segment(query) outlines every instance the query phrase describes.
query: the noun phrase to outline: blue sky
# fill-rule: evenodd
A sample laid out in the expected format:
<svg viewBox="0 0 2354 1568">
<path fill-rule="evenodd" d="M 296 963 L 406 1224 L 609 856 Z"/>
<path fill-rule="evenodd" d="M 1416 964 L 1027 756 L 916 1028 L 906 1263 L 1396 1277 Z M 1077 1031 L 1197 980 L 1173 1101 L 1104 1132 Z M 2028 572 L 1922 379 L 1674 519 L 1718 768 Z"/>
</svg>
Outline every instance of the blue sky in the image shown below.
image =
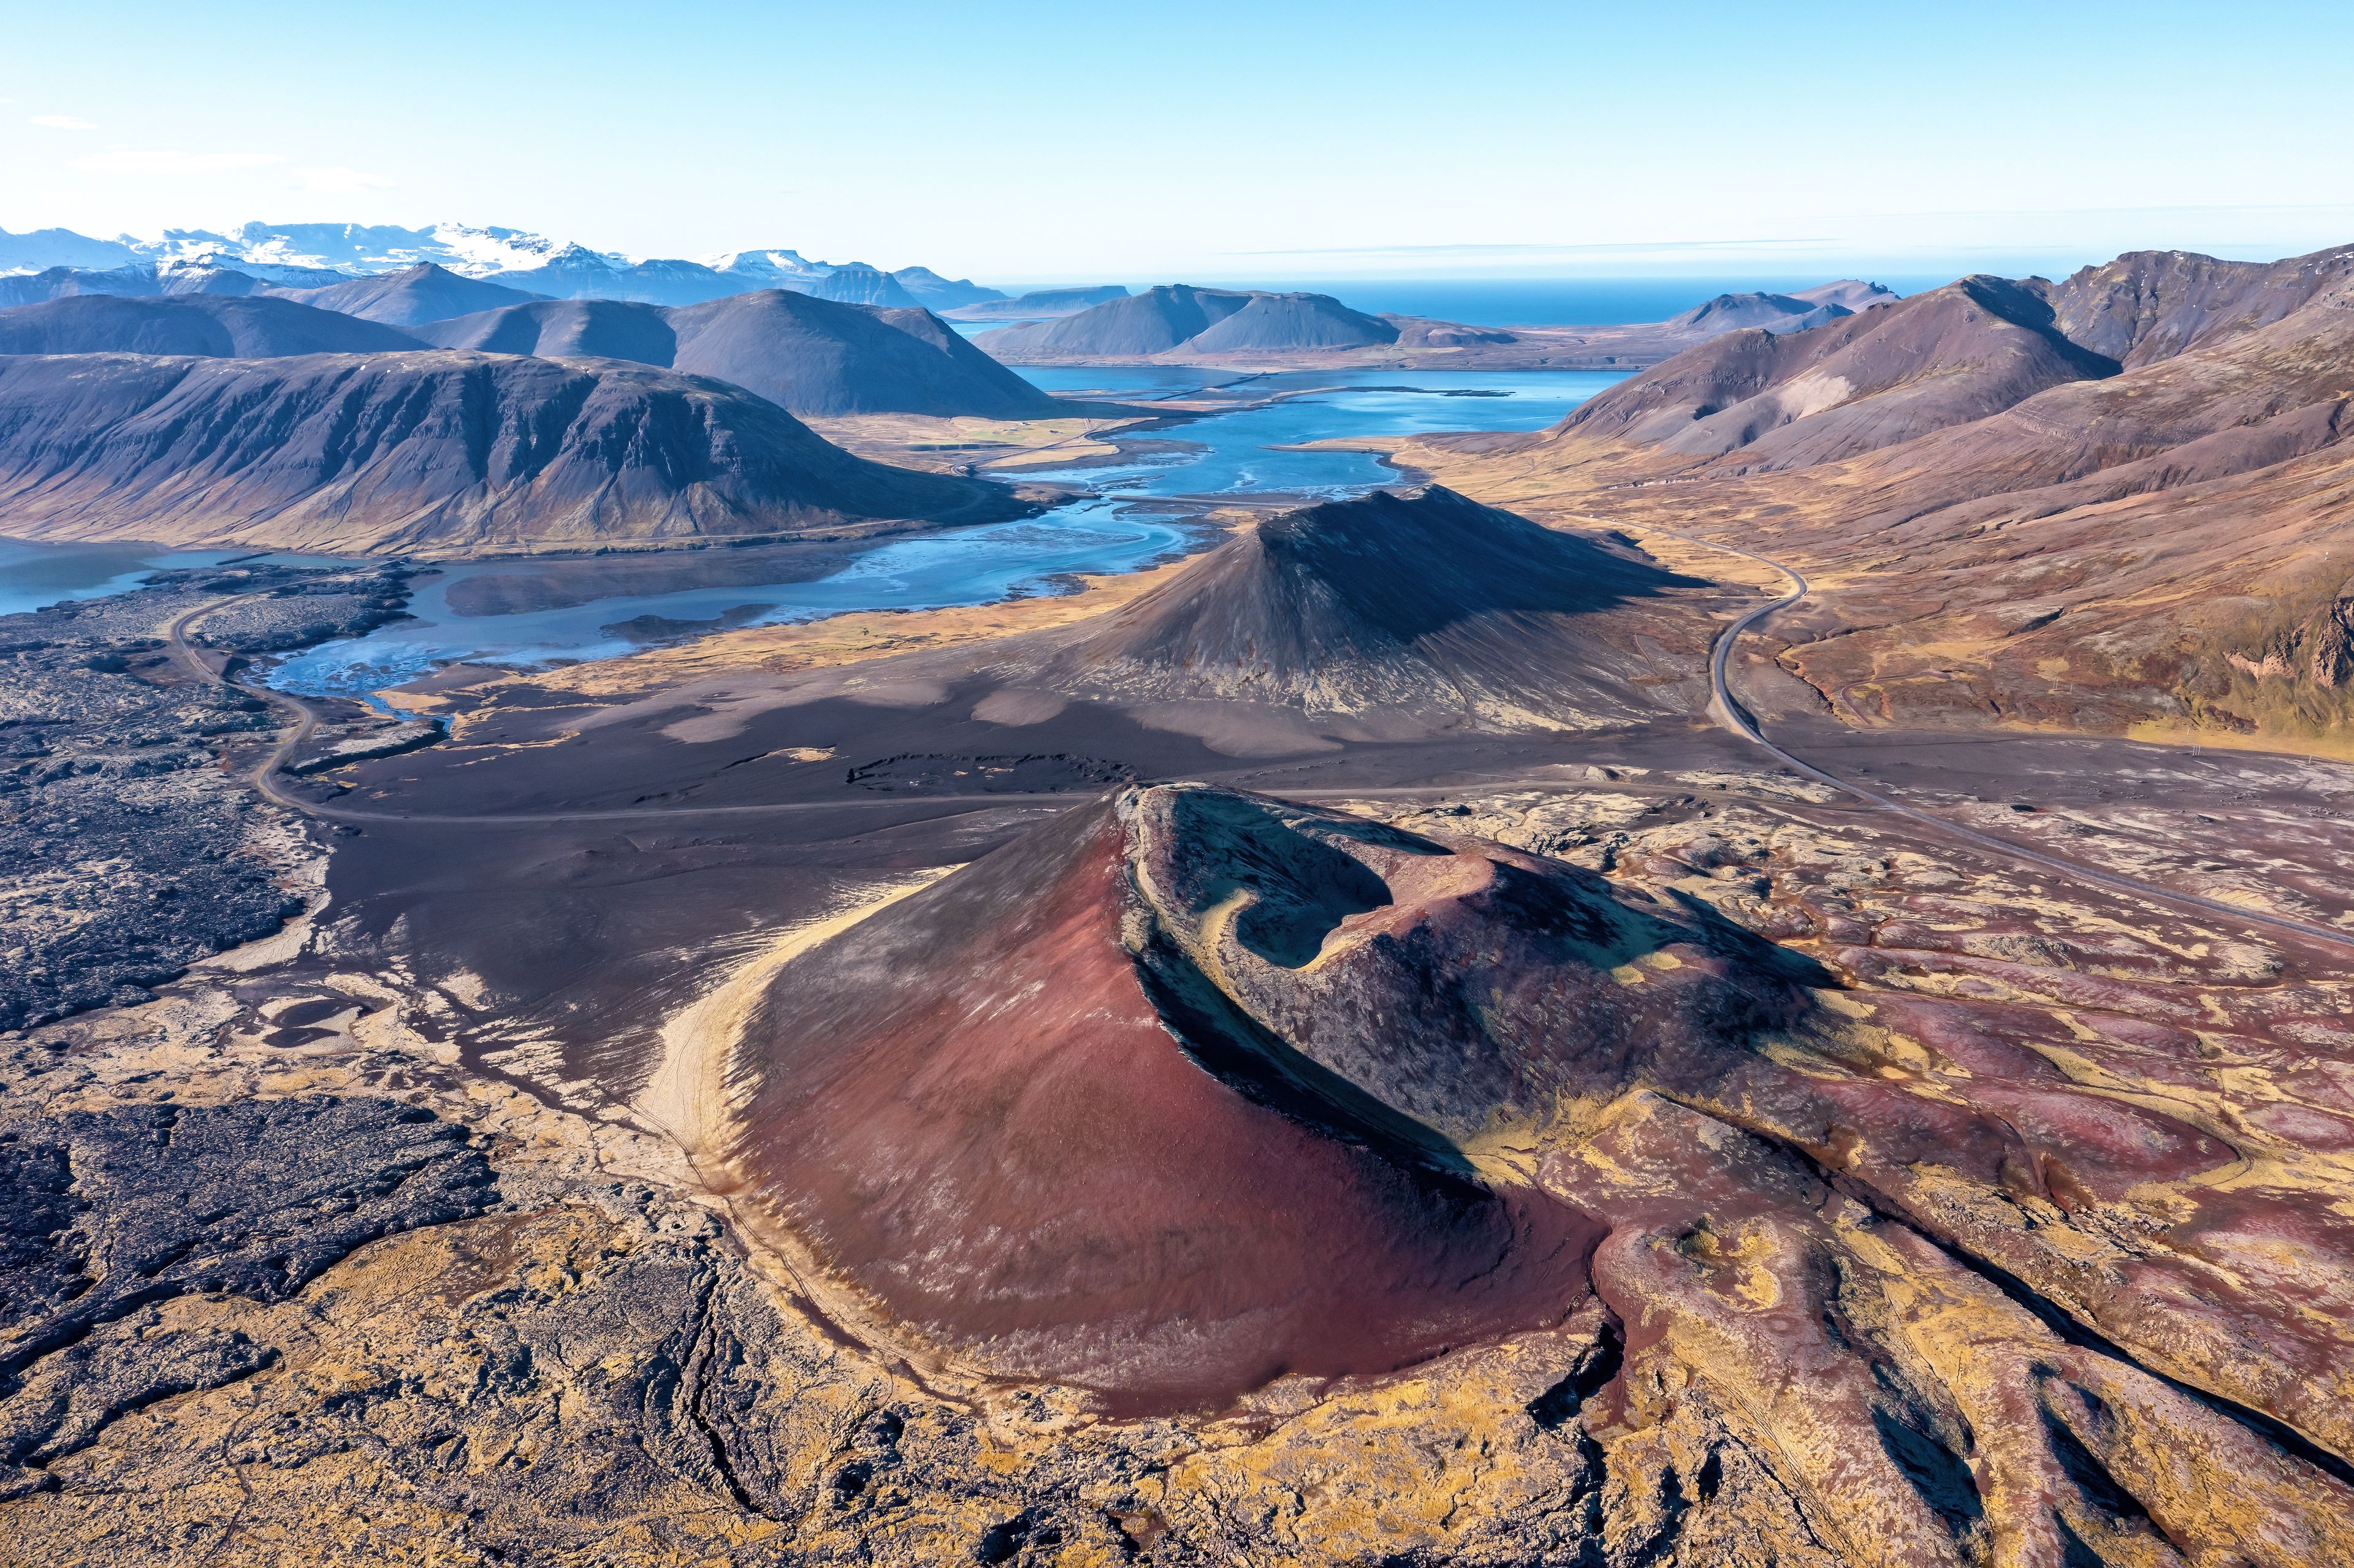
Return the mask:
<svg viewBox="0 0 2354 1568">
<path fill-rule="evenodd" d="M 639 254 L 686 255 L 758 245 L 1016 281 L 1506 274 L 2052 269 L 2145 245 L 2272 256 L 2354 239 L 2354 141 L 2346 121 L 2354 4 L 1918 5 L 1233 4 L 118 4 L 14 8 L 0 58 L 0 228 L 143 232 L 263 219 L 504 224 Z"/>
</svg>

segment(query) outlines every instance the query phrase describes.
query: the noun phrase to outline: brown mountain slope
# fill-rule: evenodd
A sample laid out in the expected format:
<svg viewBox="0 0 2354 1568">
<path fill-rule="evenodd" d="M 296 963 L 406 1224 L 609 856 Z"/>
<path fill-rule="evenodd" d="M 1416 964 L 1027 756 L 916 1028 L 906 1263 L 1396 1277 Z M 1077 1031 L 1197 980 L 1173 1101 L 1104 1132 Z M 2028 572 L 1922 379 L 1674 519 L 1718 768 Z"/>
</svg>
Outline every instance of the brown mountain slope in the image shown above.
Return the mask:
<svg viewBox="0 0 2354 1568">
<path fill-rule="evenodd" d="M 898 904 L 790 964 L 769 988 L 736 1060 L 724 1160 L 748 1201 L 885 1319 L 994 1373 L 1081 1384 L 1116 1409 L 1213 1408 L 1274 1378 L 1388 1372 L 1454 1342 L 1554 1322 L 1584 1295 L 1592 1223 L 1532 1192 L 1485 1181 L 1457 1142 L 1546 1104 L 1579 1048 L 1642 1033 L 1667 1047 L 1741 1035 L 1798 1006 L 1793 987 L 1756 970 L 1757 952 L 1618 901 L 1602 880 L 1505 850 L 1472 856 L 1353 819 L 1211 790 L 1159 788 L 1083 810 Z M 1415 971 L 1433 962 L 1529 990 L 1525 1005 L 1579 1021 L 1534 1059 Z M 1370 1054 L 1354 1021 L 1390 1007 L 1434 1011 L 1431 1032 Z M 1640 991 L 1610 980 L 1611 965 L 1669 948 L 1684 961 Z"/>
<path fill-rule="evenodd" d="M 2277 321 L 2354 274 L 2354 247 L 2342 247 L 2273 263 L 2225 261 L 2188 252 L 2135 252 L 2074 273 L 2050 290 L 2059 326 L 2073 342 L 2136 367 Z"/>
<path fill-rule="evenodd" d="M 2060 332 L 2042 290 L 1998 279 L 1976 277 L 1810 330 L 1779 334 L 1755 329 L 1727 333 L 1594 398 L 1569 418 L 1567 428 L 1695 458 L 1737 451 L 1752 466 L 1794 467 L 1855 455 L 1997 412 L 2053 386 L 2115 374 L 2116 363 L 2072 343 Z"/>
<path fill-rule="evenodd" d="M 2135 363 L 2115 376 L 2062 379 L 1973 418 L 1946 418 L 1904 440 L 1858 446 L 1856 423 L 1882 398 L 1869 395 L 1809 413 L 1782 400 L 1850 351 L 1815 352 L 1821 330 L 1747 348 L 1728 339 L 1634 378 L 1545 436 L 1516 441 L 1433 443 L 1401 455 L 1478 496 L 1538 514 L 1697 533 L 1797 564 L 1816 584 L 1805 607 L 1773 622 L 1785 666 L 1810 685 L 1762 694 L 1761 702 L 1829 708 L 1852 723 L 1928 717 L 2186 730 L 2296 746 L 2345 744 L 2354 719 L 2354 286 L 2344 249 L 2260 268 L 2148 252 L 2023 292 L 2061 302 L 2038 339 L 2071 325 Z M 1988 357 L 1963 338 L 1922 359 L 1908 380 L 1954 414 L 2041 351 Z M 1719 440 L 1731 412 L 1700 413 L 1739 351 L 1772 372 L 1744 401 L 1789 417 L 1739 448 Z M 1858 318 L 1903 320 L 1925 296 Z"/>
<path fill-rule="evenodd" d="M 114 355 L 0 359 L 0 510 L 9 532 L 26 536 L 225 542 L 337 550 L 517 548 L 868 531 L 889 522 L 993 521 L 1031 510 L 1002 486 L 887 468 L 835 449 L 770 403 L 724 383 L 607 360 L 549 361 L 441 351 L 247 361 Z"/>
</svg>

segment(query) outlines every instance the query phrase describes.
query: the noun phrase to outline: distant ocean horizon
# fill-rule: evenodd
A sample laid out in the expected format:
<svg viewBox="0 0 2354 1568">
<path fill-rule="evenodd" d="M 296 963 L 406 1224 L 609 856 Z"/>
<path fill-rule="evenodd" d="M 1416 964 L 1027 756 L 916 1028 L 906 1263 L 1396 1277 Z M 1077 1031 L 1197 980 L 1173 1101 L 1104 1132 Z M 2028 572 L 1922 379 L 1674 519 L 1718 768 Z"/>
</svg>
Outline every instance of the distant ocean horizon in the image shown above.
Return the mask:
<svg viewBox="0 0 2354 1568">
<path fill-rule="evenodd" d="M 1373 313 L 1391 313 L 1481 325 L 1507 326 L 1610 325 L 1663 320 L 1724 293 L 1753 291 L 1781 292 L 1829 281 L 1841 273 L 1803 276 L 1645 277 L 1553 279 L 1432 279 L 1236 281 L 1229 280 L 1193 280 L 1206 287 L 1252 288 L 1328 294 L 1358 310 Z M 1890 275 L 1867 278 L 1906 295 L 1950 282 L 1958 273 L 1945 275 Z M 1008 294 L 1026 291 L 1022 287 L 1000 285 Z"/>
</svg>

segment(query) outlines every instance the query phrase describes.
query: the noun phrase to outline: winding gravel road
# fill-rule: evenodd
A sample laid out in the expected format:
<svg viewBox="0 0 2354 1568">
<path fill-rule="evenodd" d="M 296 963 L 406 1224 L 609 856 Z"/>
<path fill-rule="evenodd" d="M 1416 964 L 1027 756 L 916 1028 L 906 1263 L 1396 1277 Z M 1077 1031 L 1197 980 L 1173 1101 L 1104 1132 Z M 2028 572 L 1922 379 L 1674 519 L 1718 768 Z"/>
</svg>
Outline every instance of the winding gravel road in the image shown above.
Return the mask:
<svg viewBox="0 0 2354 1568">
<path fill-rule="evenodd" d="M 1672 536 L 1767 567 L 1789 579 L 1791 592 L 1746 612 L 1719 634 L 1711 653 L 1712 710 L 1720 724 L 1799 774 L 1893 814 L 2013 861 L 2137 896 L 2155 899 L 2322 942 L 2354 953 L 2354 933 L 2337 930 L 2172 889 L 2031 848 L 1939 817 L 1805 761 L 1772 740 L 1733 693 L 1729 683 L 1729 661 L 1741 636 L 1770 617 L 1800 602 L 1811 589 L 1801 573 L 1777 560 L 1678 532 Z"/>
</svg>

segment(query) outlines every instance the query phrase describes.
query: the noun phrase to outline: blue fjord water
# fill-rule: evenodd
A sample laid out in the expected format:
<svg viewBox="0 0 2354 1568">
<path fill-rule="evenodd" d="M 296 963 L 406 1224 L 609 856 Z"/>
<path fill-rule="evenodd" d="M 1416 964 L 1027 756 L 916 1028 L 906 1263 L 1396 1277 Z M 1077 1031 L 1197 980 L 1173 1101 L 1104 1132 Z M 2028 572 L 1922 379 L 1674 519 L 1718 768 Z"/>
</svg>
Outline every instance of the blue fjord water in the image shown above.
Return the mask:
<svg viewBox="0 0 2354 1568">
<path fill-rule="evenodd" d="M 1037 518 L 879 542 L 837 570 L 811 580 L 599 599 L 584 604 L 498 615 L 459 614 L 450 603 L 451 590 L 469 577 L 554 569 L 515 561 L 458 564 L 419 582 L 408 620 L 300 653 L 277 665 L 270 683 L 296 694 L 361 695 L 416 678 L 444 663 L 469 659 L 526 666 L 615 656 L 638 648 L 622 625 L 641 616 L 704 623 L 729 614 L 737 625 L 805 621 L 850 611 L 949 608 L 1056 589 L 1058 578 L 1132 571 L 1176 556 L 1200 542 L 1177 503 L 1275 494 L 1312 499 L 1362 493 L 1397 477 L 1371 453 L 1269 450 L 1306 441 L 1449 429 L 1539 430 L 1621 377 L 1606 372 L 1242 374 L 1197 367 L 1027 368 L 1023 373 L 1049 392 L 1093 392 L 1132 404 L 1218 389 L 1245 406 L 1164 431 L 1183 448 L 1112 467 L 1022 471 L 1022 479 L 1059 479 L 1096 492 Z"/>
<path fill-rule="evenodd" d="M 1053 590 L 1067 577 L 1134 571 L 1200 546 L 1186 514 L 1224 498 L 1323 498 L 1363 492 L 1397 478 L 1370 452 L 1278 450 L 1299 442 L 1450 429 L 1533 430 L 1546 427 L 1619 377 L 1612 372 L 1360 372 L 1252 376 L 1193 366 L 1024 370 L 1047 391 L 1087 392 L 1137 405 L 1170 397 L 1225 397 L 1238 407 L 1157 433 L 1176 446 L 1109 467 L 1022 471 L 1019 478 L 1059 480 L 1094 493 L 1037 518 L 880 541 L 805 580 L 630 594 L 624 573 L 604 595 L 576 604 L 470 615 L 487 597 L 458 589 L 471 578 L 578 570 L 577 564 L 507 560 L 451 564 L 418 579 L 409 620 L 291 656 L 270 673 L 271 684 L 303 694 L 365 695 L 463 659 L 527 666 L 619 655 L 644 644 L 627 624 L 649 617 L 673 623 L 756 624 L 810 620 L 849 611 L 949 608 Z M 0 611 L 127 588 L 157 566 L 207 566 L 252 554 L 237 551 L 159 552 L 152 546 L 39 546 L 0 541 Z M 530 601 L 532 594 L 487 596 L 492 602 Z"/>
<path fill-rule="evenodd" d="M 133 588 L 157 570 L 199 568 L 237 561 L 262 561 L 295 566 L 339 564 L 329 558 L 284 553 L 262 553 L 239 548 L 174 550 L 140 543 L 51 543 L 0 538 L 0 616 L 24 613 L 65 602 L 106 597 Z"/>
</svg>

